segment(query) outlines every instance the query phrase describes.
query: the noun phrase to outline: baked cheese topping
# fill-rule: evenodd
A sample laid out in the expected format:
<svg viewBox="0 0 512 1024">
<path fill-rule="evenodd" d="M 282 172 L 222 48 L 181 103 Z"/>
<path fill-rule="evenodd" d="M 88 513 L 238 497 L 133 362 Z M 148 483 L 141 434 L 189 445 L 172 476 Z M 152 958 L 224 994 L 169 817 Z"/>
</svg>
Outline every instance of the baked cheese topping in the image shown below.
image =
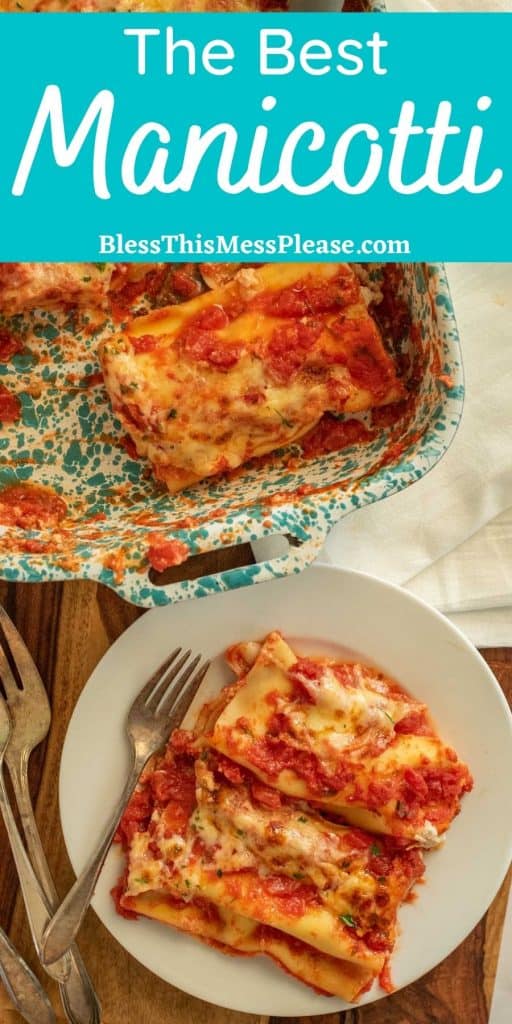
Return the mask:
<svg viewBox="0 0 512 1024">
<path fill-rule="evenodd" d="M 3 314 L 14 314 L 38 307 L 45 309 L 54 307 L 79 305 L 93 310 L 105 307 L 113 296 L 120 296 L 127 287 L 132 293 L 142 290 L 147 279 L 162 269 L 163 264 L 89 263 L 14 263 L 0 263 L 0 309 Z"/>
<path fill-rule="evenodd" d="M 115 412 L 141 455 L 150 459 L 156 476 L 173 492 L 297 441 L 320 421 L 325 412 L 352 413 L 399 400 L 405 394 L 378 330 L 367 310 L 355 272 L 346 264 L 268 264 L 258 268 L 241 268 L 232 280 L 189 301 L 133 320 L 125 331 L 104 343 L 99 351 L 106 383 Z"/>
<path fill-rule="evenodd" d="M 173 796 L 165 806 L 156 798 L 146 828 L 131 836 L 126 891 L 128 899 L 150 892 L 166 892 L 186 904 L 205 897 L 216 905 L 274 927 L 326 954 L 378 972 L 395 942 L 397 908 L 424 869 L 419 852 L 398 849 L 386 842 L 378 845 L 358 830 L 325 821 L 311 809 L 285 800 L 227 761 L 205 752 L 195 760 L 195 791 L 193 807 L 187 802 L 188 818 L 180 818 Z M 143 785 L 161 794 L 164 768 L 158 767 L 144 779 Z M 174 782 L 177 766 L 169 752 L 166 760 Z M 192 758 L 180 768 L 185 775 L 191 771 Z M 168 792 L 180 794 L 180 779 Z"/>
<path fill-rule="evenodd" d="M 420 842 L 427 847 L 437 844 L 459 808 L 461 795 L 471 787 L 471 777 L 452 749 L 438 739 L 425 707 L 380 673 L 366 666 L 298 658 L 277 632 L 267 638 L 240 686 L 218 718 L 213 733 L 212 743 L 217 749 L 256 773 L 263 781 L 296 798 L 311 799 L 359 826 Z M 236 662 L 237 654 L 230 651 L 230 660 Z"/>
</svg>

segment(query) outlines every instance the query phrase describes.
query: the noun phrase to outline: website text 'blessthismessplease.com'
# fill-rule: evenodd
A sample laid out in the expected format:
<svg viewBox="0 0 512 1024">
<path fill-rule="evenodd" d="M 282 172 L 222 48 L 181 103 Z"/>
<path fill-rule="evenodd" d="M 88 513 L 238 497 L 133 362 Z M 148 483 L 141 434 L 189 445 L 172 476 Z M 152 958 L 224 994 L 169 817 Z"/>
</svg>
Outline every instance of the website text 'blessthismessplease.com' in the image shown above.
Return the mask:
<svg viewBox="0 0 512 1024">
<path fill-rule="evenodd" d="M 291 234 L 278 234 L 272 238 L 249 238 L 238 235 L 217 235 L 209 238 L 200 233 L 190 236 L 184 233 L 163 234 L 153 238 L 132 238 L 120 232 L 109 234 L 99 234 L 98 239 L 98 256 L 103 258 L 153 256 L 184 258 L 191 257 L 243 258 L 273 256 L 311 258 L 340 257 L 406 257 L 411 255 L 411 242 L 407 239 L 370 239 L 308 238 L 299 233 Z"/>
</svg>

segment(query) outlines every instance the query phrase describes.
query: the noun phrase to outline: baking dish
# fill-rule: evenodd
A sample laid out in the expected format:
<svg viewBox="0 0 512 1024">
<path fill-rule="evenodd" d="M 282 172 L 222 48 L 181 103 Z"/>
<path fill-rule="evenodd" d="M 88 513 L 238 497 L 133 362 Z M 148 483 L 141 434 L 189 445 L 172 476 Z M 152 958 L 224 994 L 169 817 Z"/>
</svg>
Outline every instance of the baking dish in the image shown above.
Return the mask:
<svg viewBox="0 0 512 1024">
<path fill-rule="evenodd" d="M 102 581 L 135 605 L 152 606 L 242 586 L 301 571 L 316 558 L 331 527 L 349 513 L 409 486 L 434 467 L 452 442 L 462 412 L 464 388 L 458 334 L 444 268 L 438 265 L 402 264 L 399 289 L 410 310 L 413 326 L 405 342 L 404 359 L 423 367 L 404 416 L 389 427 L 383 426 L 372 440 L 325 456 L 304 459 L 298 452 L 283 452 L 245 467 L 227 478 L 216 478 L 172 497 L 157 487 L 144 464 L 128 455 L 97 371 L 96 350 L 99 338 L 113 326 L 76 313 L 36 313 L 14 318 L 14 329 L 26 338 L 26 347 L 7 364 L 0 364 L 0 381 L 20 395 L 21 421 L 3 426 L 0 438 L 0 489 L 24 481 L 52 487 L 67 500 L 69 514 L 64 528 L 46 533 L 0 526 L 0 574 L 5 580 L 32 581 L 80 578 Z M 147 562 L 148 543 L 155 532 L 179 539 L 187 545 L 191 556 L 276 535 L 288 537 L 290 545 L 278 558 L 205 577 L 159 586 Z M 377 283 L 383 268 L 368 264 L 368 273 Z"/>
</svg>

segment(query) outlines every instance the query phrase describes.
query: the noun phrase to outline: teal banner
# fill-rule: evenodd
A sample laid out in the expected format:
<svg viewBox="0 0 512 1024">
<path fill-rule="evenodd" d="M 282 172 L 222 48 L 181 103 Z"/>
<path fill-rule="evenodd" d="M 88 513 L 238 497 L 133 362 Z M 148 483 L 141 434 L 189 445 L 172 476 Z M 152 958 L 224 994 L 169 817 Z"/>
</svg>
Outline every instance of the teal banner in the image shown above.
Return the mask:
<svg viewBox="0 0 512 1024">
<path fill-rule="evenodd" d="M 0 86 L 3 99 L 0 169 L 0 258 L 4 260 L 308 260 L 341 258 L 370 260 L 512 260 L 511 228 L 510 57 L 512 50 L 512 15 L 125 15 L 4 15 L 0 15 L 2 55 Z"/>
</svg>

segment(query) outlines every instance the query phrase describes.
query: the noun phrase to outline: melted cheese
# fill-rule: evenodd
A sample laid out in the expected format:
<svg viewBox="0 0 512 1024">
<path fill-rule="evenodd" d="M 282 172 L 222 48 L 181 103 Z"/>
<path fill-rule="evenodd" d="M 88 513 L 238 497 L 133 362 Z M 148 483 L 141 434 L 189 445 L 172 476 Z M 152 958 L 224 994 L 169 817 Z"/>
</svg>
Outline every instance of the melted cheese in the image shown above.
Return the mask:
<svg viewBox="0 0 512 1024">
<path fill-rule="evenodd" d="M 289 803 L 270 808 L 255 801 L 245 783 L 234 786 L 215 779 L 210 764 L 196 760 L 197 802 L 184 835 L 169 835 L 165 809 L 155 809 L 147 833 L 137 833 L 131 841 L 126 894 L 131 898 L 152 892 L 166 892 L 187 904 L 200 897 L 267 926 L 274 926 L 325 954 L 377 971 L 383 966 L 383 954 L 376 954 L 363 937 L 377 926 L 392 947 L 397 909 L 413 882 L 410 871 L 403 869 L 401 855 L 390 854 L 385 880 L 379 879 L 371 864 L 372 847 L 350 828 L 325 821 L 316 814 Z M 384 905 L 379 899 L 385 891 Z"/>
<path fill-rule="evenodd" d="M 110 297 L 128 284 L 143 281 L 146 276 L 162 266 L 161 264 L 65 263 L 40 263 L 0 263 L 0 309 L 5 314 L 11 315 L 32 308 L 51 308 L 64 304 L 98 309 L 106 306 Z"/>
<path fill-rule="evenodd" d="M 173 491 L 294 442 L 315 426 L 325 412 L 353 412 L 398 400 L 404 393 L 376 326 L 367 310 L 353 269 L 343 264 L 269 264 L 257 269 L 240 270 L 228 283 L 187 302 L 135 319 L 124 333 L 106 342 L 100 351 L 105 380 L 117 416 L 134 441 L 139 455 L 149 458 L 157 476 Z M 305 294 L 334 305 L 307 315 L 294 315 L 293 309 L 309 308 L 300 295 Z M 360 359 L 371 361 L 372 371 L 369 377 L 359 366 Z"/>
<path fill-rule="evenodd" d="M 13 263 L 0 265 L 0 307 L 4 313 L 12 314 L 34 307 L 46 307 L 65 302 L 70 303 L 77 302 L 83 305 L 101 306 L 107 298 L 114 268 L 114 264 L 103 264 L 75 263 L 71 264 L 57 263 Z"/>
<path fill-rule="evenodd" d="M 396 785 L 407 782 L 407 770 L 423 770 L 425 766 L 443 771 L 460 770 L 460 794 L 470 785 L 470 775 L 451 750 L 436 735 L 396 734 L 394 726 L 412 712 L 423 712 L 424 707 L 374 672 L 362 666 L 347 666 L 347 686 L 343 682 L 343 675 L 333 663 L 318 663 L 318 671 L 310 673 L 306 664 L 304 668 L 279 634 L 271 634 L 261 648 L 243 683 L 218 718 L 212 737 L 213 746 L 251 770 L 266 783 L 295 798 L 310 800 L 346 818 L 350 823 L 372 831 L 404 836 L 425 847 L 436 845 L 459 807 L 456 792 L 450 801 L 438 802 L 436 823 L 431 822 L 426 811 L 416 799 L 414 814 L 410 815 L 397 796 Z M 334 778 L 341 764 L 353 775 L 330 792 L 312 789 L 305 778 L 288 766 L 274 772 L 265 770 L 266 754 L 256 755 L 272 732 L 275 716 L 280 716 L 279 728 L 290 748 L 315 754 L 320 769 Z"/>
</svg>

